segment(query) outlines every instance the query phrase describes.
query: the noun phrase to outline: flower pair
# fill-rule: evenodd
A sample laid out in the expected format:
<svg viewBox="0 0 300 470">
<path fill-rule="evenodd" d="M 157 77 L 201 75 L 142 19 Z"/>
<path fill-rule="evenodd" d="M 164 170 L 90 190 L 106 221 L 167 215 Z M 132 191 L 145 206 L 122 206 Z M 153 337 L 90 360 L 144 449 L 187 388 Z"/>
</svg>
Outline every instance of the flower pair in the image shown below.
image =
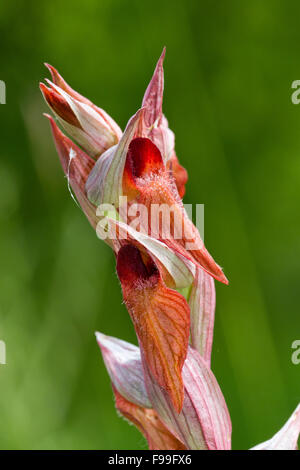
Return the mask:
<svg viewBox="0 0 300 470">
<path fill-rule="evenodd" d="M 224 398 L 210 367 L 215 307 L 215 279 L 227 284 L 226 277 L 206 249 L 196 228 L 189 219 L 181 200 L 185 192 L 187 173 L 176 157 L 174 136 L 162 111 L 164 81 L 163 70 L 164 50 L 144 96 L 141 109 L 130 119 L 123 134 L 115 122 L 104 111 L 76 92 L 67 84 L 54 68 L 48 65 L 53 78 L 48 87 L 40 84 L 44 97 L 68 137 L 60 130 L 53 118 L 49 116 L 56 147 L 69 184 L 88 219 L 96 231 L 112 248 L 116 257 L 116 265 L 125 303 L 135 328 L 140 348 L 98 333 L 97 337 L 112 383 L 118 410 L 144 433 L 151 449 L 231 449 L 231 422 Z M 294 432 L 299 423 L 297 410 L 295 424 L 291 426 Z M 166 211 L 169 218 L 162 218 Z"/>
</svg>

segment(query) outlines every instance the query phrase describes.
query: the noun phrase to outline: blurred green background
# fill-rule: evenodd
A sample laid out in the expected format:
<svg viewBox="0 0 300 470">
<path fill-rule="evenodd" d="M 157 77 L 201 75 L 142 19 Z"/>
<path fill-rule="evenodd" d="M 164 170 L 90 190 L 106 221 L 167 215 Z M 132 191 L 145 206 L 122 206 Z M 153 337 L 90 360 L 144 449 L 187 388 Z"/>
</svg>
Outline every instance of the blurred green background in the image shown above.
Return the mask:
<svg viewBox="0 0 300 470">
<path fill-rule="evenodd" d="M 205 203 L 205 239 L 207 247 L 224 269 L 230 281 L 229 288 L 218 284 L 213 368 L 225 395 L 232 416 L 234 448 L 247 448 L 272 436 L 284 423 L 300 400 L 300 367 L 291 363 L 291 343 L 300 337 L 299 304 L 300 234 L 300 107 L 291 103 L 291 82 L 300 78 L 300 5 L 298 1 L 262 0 L 150 1 L 77 0 L 44 2 L 7 0 L 0 3 L 1 77 L 7 85 L 7 105 L 0 105 L 1 144 L 0 149 L 0 337 L 7 345 L 7 365 L 0 365 L 0 447 L 4 449 L 146 449 L 146 443 L 137 430 L 116 416 L 109 381 L 94 336 L 95 329 L 135 343 L 133 328 L 121 297 L 112 252 L 96 236 L 83 215 L 70 197 L 51 138 L 48 122 L 41 116 L 47 109 L 38 89 L 38 82 L 49 75 L 42 62 L 52 63 L 73 87 L 109 112 L 123 128 L 129 118 L 137 109 L 162 47 L 166 45 L 164 110 L 176 135 L 176 149 L 181 162 L 190 171 L 185 203 Z"/>
</svg>

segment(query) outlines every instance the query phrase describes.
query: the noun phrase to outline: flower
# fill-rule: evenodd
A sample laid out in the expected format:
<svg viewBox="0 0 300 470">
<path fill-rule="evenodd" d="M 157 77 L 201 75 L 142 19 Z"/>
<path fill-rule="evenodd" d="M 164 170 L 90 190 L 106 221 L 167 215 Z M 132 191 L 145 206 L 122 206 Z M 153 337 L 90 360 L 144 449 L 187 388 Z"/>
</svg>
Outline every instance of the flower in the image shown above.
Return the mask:
<svg viewBox="0 0 300 470">
<path fill-rule="evenodd" d="M 134 404 L 127 400 L 113 388 L 115 397 L 115 404 L 116 408 L 123 417 L 134 424 L 144 435 L 148 442 L 149 450 L 185 450 L 186 448 L 166 427 L 160 419 L 155 410 L 144 408 Z"/>
<path fill-rule="evenodd" d="M 205 367 L 209 367 L 214 317 L 214 285 L 211 275 L 224 282 L 228 282 L 222 271 L 205 249 L 199 234 L 185 212 L 180 197 L 184 192 L 187 179 L 186 170 L 179 164 L 174 147 L 174 136 L 162 111 L 162 102 L 164 82 L 163 73 L 164 50 L 144 95 L 141 109 L 130 119 L 123 134 L 111 118 L 102 110 L 70 88 L 54 68 L 50 66 L 53 82 L 48 82 L 49 88 L 41 83 L 41 90 L 48 104 L 55 114 L 58 122 L 72 138 L 74 142 L 61 131 L 52 117 L 47 115 L 50 122 L 55 143 L 69 185 L 94 229 L 99 233 L 103 229 L 107 243 L 113 248 L 117 261 L 117 273 L 121 283 L 124 300 L 134 325 L 141 349 L 147 386 L 152 383 L 152 398 L 154 402 L 159 389 L 167 408 L 173 409 L 175 414 L 185 413 L 186 389 L 183 379 L 183 371 L 189 351 L 188 343 L 191 334 L 192 345 L 204 355 Z M 178 448 L 177 431 L 170 437 L 164 427 L 166 418 L 150 410 L 149 403 L 135 401 L 132 406 L 131 394 L 114 384 L 117 407 L 123 410 L 123 414 L 138 414 L 139 426 L 150 436 L 148 425 L 150 420 L 156 436 L 158 428 Z M 170 221 L 171 234 L 165 233 L 166 225 L 153 222 L 152 209 L 157 203 L 173 210 Z M 136 203 L 142 205 L 148 210 L 147 227 L 141 223 L 138 231 L 132 227 L 132 217 L 130 213 Z M 204 285 L 211 290 L 211 305 L 197 304 L 197 293 Z M 129 202 L 128 211 L 120 204 L 120 196 L 126 196 Z M 186 299 L 177 289 L 189 289 L 191 299 Z M 102 204 L 111 205 L 112 210 L 98 211 Z M 179 439 L 180 445 L 186 446 L 189 441 L 187 437 Z M 186 249 L 187 242 L 193 245 L 193 250 Z M 178 238 L 174 235 L 183 228 L 183 232 Z M 201 333 L 196 325 L 201 325 Z"/>
<path fill-rule="evenodd" d="M 174 406 L 178 413 L 181 411 L 184 396 L 184 392 L 181 371 L 186 357 L 189 338 L 189 307 L 184 297 L 175 290 L 168 288 L 163 281 L 157 266 L 147 253 L 141 253 L 134 245 L 126 244 L 119 251 L 117 257 L 117 271 L 122 287 L 124 301 L 134 324 L 135 330 L 148 365 L 153 375 L 160 386 L 167 391 Z"/>
<path fill-rule="evenodd" d="M 183 369 L 184 395 L 184 401 L 182 410 L 179 414 L 174 411 L 168 396 L 165 392 L 151 376 L 144 367 L 142 355 L 139 348 L 116 338 L 109 337 L 97 332 L 96 337 L 114 389 L 117 393 L 116 405 L 121 413 L 139 427 L 136 421 L 136 414 L 141 414 L 141 409 L 145 409 L 143 419 L 150 425 L 152 418 L 152 414 L 148 419 L 147 415 L 150 409 L 154 410 L 158 418 L 169 432 L 184 448 L 194 450 L 223 450 L 230 449 L 231 443 L 231 422 L 224 398 L 213 374 L 197 351 L 190 347 Z M 126 406 L 120 408 L 118 397 L 122 397 L 126 402 Z M 126 413 L 127 406 L 131 408 L 131 414 Z"/>
<path fill-rule="evenodd" d="M 59 122 L 68 134 L 92 157 L 98 158 L 103 152 L 118 142 L 122 134 L 121 130 L 115 122 L 103 109 L 99 108 L 87 99 L 72 89 L 59 74 L 54 67 L 46 64 L 52 75 L 53 82 L 46 80 L 49 87 L 40 82 L 40 87 L 46 102 L 57 118 Z"/>
<path fill-rule="evenodd" d="M 172 450 L 197 449 L 226 450 L 231 448 L 231 421 L 225 400 L 211 368 L 211 358 L 215 312 L 215 279 L 227 284 L 227 280 L 221 268 L 207 251 L 196 228 L 188 217 L 181 200 L 185 192 L 187 172 L 179 163 L 175 150 L 175 139 L 162 110 L 164 82 L 163 65 L 164 49 L 143 98 L 142 106 L 129 120 L 123 133 L 110 116 L 71 88 L 53 67 L 46 64 L 52 75 L 52 82 L 40 85 L 44 98 L 56 117 L 56 121 L 48 115 L 56 148 L 72 195 L 77 201 L 99 237 L 106 241 L 113 250 L 116 258 L 116 269 L 121 285 L 124 301 L 136 331 L 139 347 L 97 332 L 97 340 L 111 380 L 117 409 L 125 418 L 134 423 L 147 439 L 150 449 Z M 300 404 L 286 424 L 273 438 L 252 449 L 296 449 L 300 429 Z M 57 123 L 68 133 L 70 138 L 62 132 Z"/>
</svg>

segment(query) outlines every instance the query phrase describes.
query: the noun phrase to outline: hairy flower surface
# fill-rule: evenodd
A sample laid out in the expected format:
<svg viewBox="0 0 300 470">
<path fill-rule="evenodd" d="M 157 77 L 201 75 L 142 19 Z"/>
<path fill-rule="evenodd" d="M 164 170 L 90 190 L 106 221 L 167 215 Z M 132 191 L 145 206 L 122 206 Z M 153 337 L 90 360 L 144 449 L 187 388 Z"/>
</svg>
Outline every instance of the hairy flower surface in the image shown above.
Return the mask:
<svg viewBox="0 0 300 470">
<path fill-rule="evenodd" d="M 164 83 L 163 63 L 165 55 L 164 49 L 142 100 L 142 106 L 129 120 L 124 133 L 107 113 L 71 88 L 53 66 L 47 65 L 53 80 L 39 86 L 56 120 L 48 115 L 56 148 L 73 198 L 75 197 L 98 236 L 112 248 L 116 259 L 116 271 L 121 284 L 123 298 L 136 332 L 139 347 L 99 333 L 95 334 L 112 384 L 117 411 L 140 430 L 147 440 L 150 449 L 165 450 L 227 450 L 231 448 L 231 421 L 225 400 L 211 368 L 211 361 L 216 301 L 214 279 L 228 285 L 226 276 L 205 247 L 197 229 L 189 218 L 181 200 L 186 190 L 187 172 L 180 164 L 175 151 L 175 138 L 162 111 Z M 300 428 L 299 405 L 285 426 L 272 439 L 252 449 L 296 449 Z"/>
<path fill-rule="evenodd" d="M 117 256 L 117 272 L 121 282 L 124 300 L 133 321 L 139 341 L 149 367 L 158 384 L 167 391 L 177 412 L 181 411 L 184 395 L 184 391 L 181 372 L 186 356 L 189 338 L 189 307 L 184 297 L 175 290 L 166 287 L 154 262 L 148 256 L 144 261 L 139 250 L 130 244 L 123 246 Z"/>
</svg>

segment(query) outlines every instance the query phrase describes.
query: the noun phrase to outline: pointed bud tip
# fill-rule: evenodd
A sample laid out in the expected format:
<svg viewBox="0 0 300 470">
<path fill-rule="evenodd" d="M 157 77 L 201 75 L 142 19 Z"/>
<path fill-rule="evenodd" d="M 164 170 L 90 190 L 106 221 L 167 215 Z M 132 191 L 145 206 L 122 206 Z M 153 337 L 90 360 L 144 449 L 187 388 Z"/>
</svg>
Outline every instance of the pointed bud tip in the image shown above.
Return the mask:
<svg viewBox="0 0 300 470">
<path fill-rule="evenodd" d="M 103 340 L 104 338 L 105 340 L 105 335 L 97 331 L 96 330 L 95 335 L 96 339 L 99 345 L 101 345 L 101 343 Z"/>
<path fill-rule="evenodd" d="M 44 95 L 48 93 L 49 92 L 49 88 L 42 82 L 40 82 L 39 85 L 39 87 L 41 91 Z"/>
<path fill-rule="evenodd" d="M 53 66 L 46 62 L 44 64 L 45 66 L 49 71 L 51 75 L 53 82 L 55 82 L 55 78 L 58 77 L 59 77 L 59 73 L 57 71 Z"/>
<path fill-rule="evenodd" d="M 43 113 L 43 116 L 47 118 L 50 122 L 54 122 L 54 121 L 53 117 L 49 114 L 47 113 Z"/>
<path fill-rule="evenodd" d="M 48 79 L 45 80 L 49 86 L 49 88 L 41 81 L 39 85 L 44 98 L 51 110 L 55 112 L 58 116 L 68 123 L 76 127 L 81 128 L 81 124 L 76 116 L 69 103 L 60 91 L 59 87 L 57 86 Z"/>
<path fill-rule="evenodd" d="M 148 260 L 148 264 L 145 264 L 140 250 L 135 245 L 127 244 L 121 247 L 118 253 L 116 270 L 122 286 L 122 288 L 127 288 L 131 289 L 143 282 L 151 280 L 152 285 L 154 285 L 158 282 L 159 274 L 157 267 L 152 260 Z"/>
<path fill-rule="evenodd" d="M 46 78 L 45 77 L 45 81 L 46 81 L 49 86 L 50 84 L 51 89 L 53 84 L 53 83 L 50 79 Z"/>
<path fill-rule="evenodd" d="M 206 272 L 215 279 L 221 283 L 227 286 L 228 284 L 229 286 L 229 282 L 227 278 L 223 272 L 217 274 L 209 271 L 205 269 Z"/>
<path fill-rule="evenodd" d="M 55 135 L 55 131 L 59 129 L 56 123 L 54 117 L 47 113 L 43 113 L 43 116 L 47 118 L 48 119 L 52 129 L 54 135 Z"/>
<path fill-rule="evenodd" d="M 39 85 L 39 87 L 42 93 L 44 98 L 48 105 L 52 108 L 55 95 L 57 95 L 57 93 L 52 90 L 52 88 L 47 87 L 44 82 L 40 82 Z"/>
<path fill-rule="evenodd" d="M 95 332 L 96 340 L 102 352 L 102 354 L 105 354 L 105 351 L 110 351 L 114 343 L 114 338 L 111 337 L 100 332 L 97 331 Z"/>
</svg>

